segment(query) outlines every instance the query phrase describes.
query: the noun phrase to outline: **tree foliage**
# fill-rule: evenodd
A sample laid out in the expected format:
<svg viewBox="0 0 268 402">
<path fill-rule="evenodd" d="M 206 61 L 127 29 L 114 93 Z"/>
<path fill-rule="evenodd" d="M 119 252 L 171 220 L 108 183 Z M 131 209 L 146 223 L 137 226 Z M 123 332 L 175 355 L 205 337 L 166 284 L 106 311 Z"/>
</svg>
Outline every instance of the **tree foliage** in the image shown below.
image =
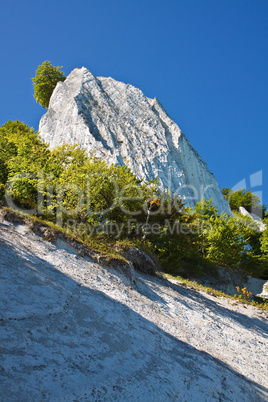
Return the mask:
<svg viewBox="0 0 268 402">
<path fill-rule="evenodd" d="M 186 276 L 202 274 L 204 267 L 211 269 L 222 265 L 232 268 L 239 268 L 250 274 L 264 278 L 268 276 L 268 231 L 260 232 L 253 220 L 236 213 L 231 216 L 220 214 L 210 200 L 203 200 L 197 204 L 194 210 L 185 207 L 182 200 L 169 194 L 159 194 L 156 183 L 143 183 L 125 166 L 108 165 L 102 160 L 87 155 L 85 151 L 76 146 L 64 145 L 51 150 L 41 140 L 38 133 L 24 123 L 17 121 L 8 121 L 0 129 L 0 200 L 6 194 L 11 196 L 15 205 L 23 209 L 34 209 L 45 218 L 64 226 L 69 219 L 85 226 L 89 225 L 98 228 L 98 232 L 110 237 L 115 235 L 104 230 L 114 224 L 124 227 L 120 234 L 121 238 L 127 238 L 137 242 L 144 242 L 146 232 L 146 245 L 156 253 L 165 270 L 175 275 L 184 273 Z M 137 231 L 135 225 L 142 225 L 149 223 L 156 231 L 144 229 Z M 42 194 L 38 201 L 37 196 Z M 242 196 L 240 191 L 237 196 Z"/>
<path fill-rule="evenodd" d="M 50 98 L 56 85 L 60 81 L 64 81 L 66 78 L 62 70 L 61 72 L 62 67 L 57 66 L 53 66 L 50 61 L 45 61 L 37 68 L 35 77 L 32 79 L 34 90 L 34 97 L 39 104 L 43 107 L 47 109 L 49 104 Z"/>
<path fill-rule="evenodd" d="M 265 206 L 261 204 L 260 199 L 257 194 L 252 193 L 249 189 L 241 189 L 234 191 L 228 188 L 225 188 L 221 190 L 223 194 L 228 201 L 232 211 L 238 211 L 240 206 L 244 207 L 248 212 L 257 214 L 258 216 L 263 217 L 265 210 Z"/>
<path fill-rule="evenodd" d="M 155 187 L 150 183 L 142 184 L 126 166 L 108 166 L 105 162 L 93 157 L 89 157 L 85 151 L 76 146 L 63 145 L 50 151 L 47 144 L 41 141 L 39 134 L 25 124 L 18 121 L 9 121 L 0 128 L 0 142 L 2 146 L 0 150 L 0 183 L 5 184 L 9 181 L 9 188 L 12 193 L 14 201 L 25 207 L 37 207 L 37 197 L 38 183 L 44 199 L 44 207 L 42 213 L 52 216 L 61 210 L 68 211 L 74 211 L 74 219 L 78 216 L 86 221 L 91 220 L 93 216 L 101 215 L 103 220 L 124 220 L 128 216 L 135 215 L 136 211 L 142 210 L 143 206 Z"/>
<path fill-rule="evenodd" d="M 0 182 L 5 184 L 7 180 L 14 176 L 16 173 L 20 173 L 32 171 L 36 172 L 44 166 L 49 151 L 47 145 L 41 141 L 39 134 L 23 122 L 17 121 L 9 121 L 0 128 Z"/>
<path fill-rule="evenodd" d="M 0 149 L 0 183 L 5 184 L 9 182 L 14 199 L 22 205 L 32 206 L 36 204 L 37 184 L 37 180 L 29 177 L 29 173 L 37 174 L 46 167 L 49 153 L 47 144 L 43 143 L 38 133 L 24 123 L 19 121 L 9 121 L 0 128 L 0 143 L 2 146 Z M 21 179 L 15 176 L 21 174 Z"/>
<path fill-rule="evenodd" d="M 217 210 L 212 204 L 212 199 L 210 200 L 203 200 L 197 203 L 195 208 L 195 212 L 198 218 L 202 220 L 202 224 L 200 234 L 203 244 L 203 255 L 208 259 L 220 265 L 224 265 L 233 268 L 238 267 L 241 261 L 242 255 L 245 249 L 246 243 L 246 239 L 240 223 L 234 218 L 236 217 L 228 216 L 225 212 L 218 215 Z"/>
<path fill-rule="evenodd" d="M 262 252 L 268 256 L 268 219 L 267 217 L 264 221 L 266 225 L 266 229 L 262 232 L 260 239 L 261 249 Z"/>
<path fill-rule="evenodd" d="M 206 255 L 207 258 L 218 264 L 233 268 L 238 268 L 239 264 L 241 261 L 242 255 L 245 250 L 246 242 L 245 238 L 238 222 L 232 217 L 230 217 L 226 214 L 221 214 L 214 219 L 210 217 L 209 224 L 210 222 L 209 230 L 206 231 L 207 242 Z"/>
</svg>

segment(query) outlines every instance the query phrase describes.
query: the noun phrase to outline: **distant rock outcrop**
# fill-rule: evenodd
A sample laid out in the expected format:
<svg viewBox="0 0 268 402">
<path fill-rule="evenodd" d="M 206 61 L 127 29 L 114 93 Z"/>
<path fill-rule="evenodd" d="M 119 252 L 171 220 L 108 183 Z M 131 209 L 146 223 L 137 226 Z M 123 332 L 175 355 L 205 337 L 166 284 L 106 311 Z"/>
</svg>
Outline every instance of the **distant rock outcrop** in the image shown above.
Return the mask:
<svg viewBox="0 0 268 402">
<path fill-rule="evenodd" d="M 168 190 L 184 197 L 187 204 L 192 207 L 203 197 L 207 199 L 213 198 L 213 202 L 220 212 L 231 213 L 228 203 L 225 199 L 214 176 L 208 169 L 207 165 L 193 148 L 185 136 L 174 121 L 168 115 L 158 100 L 147 98 L 141 90 L 131 85 L 119 82 L 111 78 L 96 77 L 84 67 L 74 69 L 64 82 L 58 83 L 51 97 L 47 113 L 42 117 L 39 128 L 42 138 L 53 147 L 64 143 L 77 144 L 90 154 L 94 151 L 95 155 L 111 164 L 125 164 L 136 174 L 139 179 L 149 180 L 159 178 L 159 186 L 161 190 Z"/>
<path fill-rule="evenodd" d="M 248 217 L 254 221 L 257 225 L 260 231 L 264 231 L 266 227 L 266 225 L 264 224 L 259 216 L 253 213 L 250 213 L 242 206 L 239 207 L 239 212 L 244 216 Z"/>
</svg>

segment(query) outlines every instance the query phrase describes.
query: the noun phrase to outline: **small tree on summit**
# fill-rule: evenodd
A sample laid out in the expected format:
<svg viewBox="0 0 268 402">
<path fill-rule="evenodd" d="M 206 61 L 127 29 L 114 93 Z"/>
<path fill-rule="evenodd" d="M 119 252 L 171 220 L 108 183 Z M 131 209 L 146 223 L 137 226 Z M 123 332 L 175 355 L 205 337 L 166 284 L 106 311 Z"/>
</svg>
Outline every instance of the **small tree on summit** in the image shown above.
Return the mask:
<svg viewBox="0 0 268 402">
<path fill-rule="evenodd" d="M 61 72 L 62 67 L 57 66 L 57 67 L 53 66 L 49 61 L 44 61 L 38 68 L 36 71 L 36 74 L 34 78 L 32 78 L 34 90 L 34 97 L 39 104 L 43 107 L 47 109 L 49 104 L 49 100 L 56 85 L 58 81 L 64 81 L 66 78 L 62 70 Z"/>
</svg>

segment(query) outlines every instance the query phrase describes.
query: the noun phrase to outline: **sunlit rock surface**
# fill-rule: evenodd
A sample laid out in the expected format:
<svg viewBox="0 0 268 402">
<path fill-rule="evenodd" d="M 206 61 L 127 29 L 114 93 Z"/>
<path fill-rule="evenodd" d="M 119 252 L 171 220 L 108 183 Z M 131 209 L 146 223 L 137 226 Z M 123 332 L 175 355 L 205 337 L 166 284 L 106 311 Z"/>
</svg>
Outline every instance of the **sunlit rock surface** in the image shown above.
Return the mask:
<svg viewBox="0 0 268 402">
<path fill-rule="evenodd" d="M 263 402 L 268 400 L 267 373 L 268 352 L 267 347 L 267 312 L 231 299 L 216 296 L 182 286 L 174 279 L 167 280 L 136 271 L 134 285 L 120 264 L 115 263 L 107 268 L 80 254 L 68 241 L 60 238 L 51 243 L 34 233 L 30 227 L 23 224 L 13 224 L 1 218 L 0 210 L 0 334 L 1 348 L 0 371 L 1 375 L 0 400 L 6 402 L 59 401 L 158 401 L 217 402 L 222 401 Z"/>
<path fill-rule="evenodd" d="M 207 165 L 193 148 L 178 126 L 169 116 L 158 100 L 147 98 L 141 90 L 131 85 L 119 82 L 111 78 L 96 77 L 84 67 L 74 69 L 64 82 L 59 82 L 52 95 L 47 113 L 42 117 L 39 128 L 42 138 L 53 147 L 65 143 L 72 144 L 78 144 L 90 154 L 94 151 L 95 155 L 111 164 L 126 164 L 136 174 L 139 179 L 149 180 L 159 178 L 159 185 L 161 190 L 170 190 L 184 197 L 187 204 L 192 207 L 203 197 L 207 199 L 213 198 L 214 203 L 220 212 L 224 211 L 230 213 L 229 205 L 222 194 L 215 178 L 208 169 Z"/>
</svg>

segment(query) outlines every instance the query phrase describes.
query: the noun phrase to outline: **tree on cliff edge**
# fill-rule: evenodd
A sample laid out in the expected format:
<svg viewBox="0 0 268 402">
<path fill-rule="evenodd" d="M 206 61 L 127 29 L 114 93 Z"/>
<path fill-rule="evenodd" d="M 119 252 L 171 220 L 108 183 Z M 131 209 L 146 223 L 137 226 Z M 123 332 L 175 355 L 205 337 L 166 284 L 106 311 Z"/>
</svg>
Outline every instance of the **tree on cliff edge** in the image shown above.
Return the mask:
<svg viewBox="0 0 268 402">
<path fill-rule="evenodd" d="M 50 61 L 44 61 L 38 68 L 36 71 L 36 74 L 34 78 L 32 78 L 34 90 L 34 97 L 38 103 L 42 106 L 47 109 L 49 104 L 49 100 L 56 85 L 58 81 L 64 81 L 66 78 L 62 70 L 61 72 L 62 67 L 57 66 L 53 66 Z"/>
</svg>

